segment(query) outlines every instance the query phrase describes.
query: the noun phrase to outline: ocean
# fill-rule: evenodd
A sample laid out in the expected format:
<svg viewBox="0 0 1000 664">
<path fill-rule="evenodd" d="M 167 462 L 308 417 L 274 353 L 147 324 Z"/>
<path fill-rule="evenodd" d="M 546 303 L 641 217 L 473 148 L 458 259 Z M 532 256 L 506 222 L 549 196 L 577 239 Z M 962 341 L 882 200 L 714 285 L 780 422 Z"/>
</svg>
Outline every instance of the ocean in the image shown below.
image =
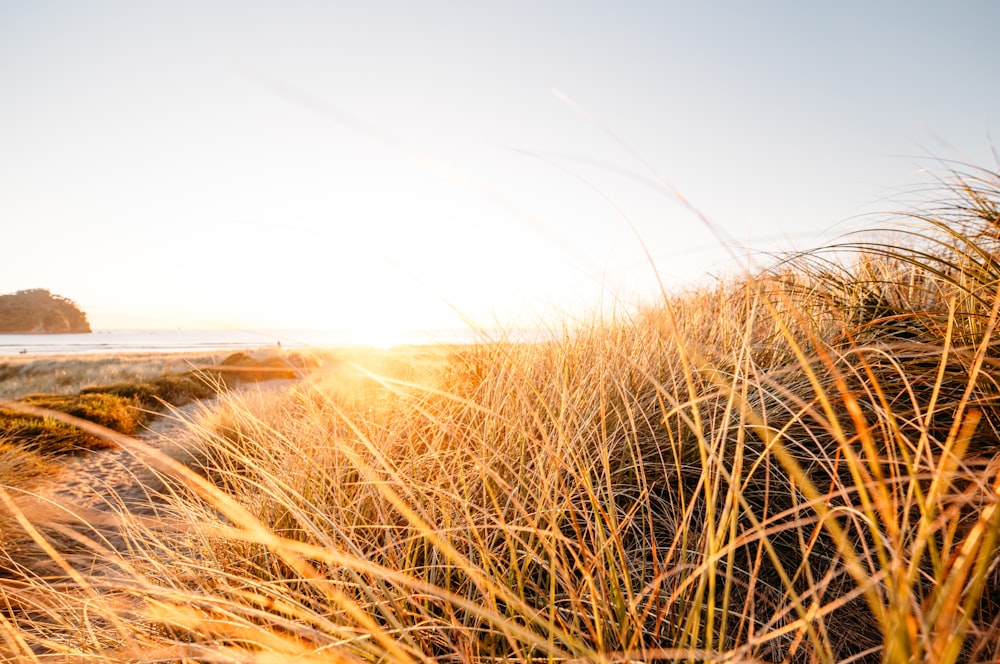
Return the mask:
<svg viewBox="0 0 1000 664">
<path fill-rule="evenodd" d="M 178 329 L 174 330 L 96 330 L 89 334 L 0 334 L 0 355 L 25 354 L 84 354 L 138 352 L 191 352 L 234 349 L 256 349 L 277 346 L 280 342 L 282 348 L 329 348 L 366 345 L 365 339 L 351 333 L 321 330 L 199 330 Z M 393 340 L 394 344 L 472 343 L 483 339 L 483 333 L 471 330 L 453 330 L 428 333 L 413 333 Z"/>
</svg>

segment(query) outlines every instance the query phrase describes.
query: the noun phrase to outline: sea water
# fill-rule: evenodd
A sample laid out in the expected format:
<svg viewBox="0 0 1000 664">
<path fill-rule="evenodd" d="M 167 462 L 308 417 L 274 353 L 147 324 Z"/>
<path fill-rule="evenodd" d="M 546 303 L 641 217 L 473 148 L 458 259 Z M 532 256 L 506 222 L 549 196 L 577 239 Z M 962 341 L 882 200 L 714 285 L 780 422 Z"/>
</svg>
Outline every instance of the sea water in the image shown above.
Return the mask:
<svg viewBox="0 0 1000 664">
<path fill-rule="evenodd" d="M 97 330 L 88 334 L 0 334 L 0 355 L 23 354 L 78 354 L 144 352 L 193 352 L 232 349 L 256 349 L 270 347 L 295 348 L 330 348 L 365 345 L 367 340 L 352 333 L 322 330 L 201 330 L 177 329 L 173 330 Z M 413 333 L 394 339 L 393 344 L 473 343 L 484 339 L 483 332 L 471 330 L 450 330 L 424 333 Z"/>
</svg>

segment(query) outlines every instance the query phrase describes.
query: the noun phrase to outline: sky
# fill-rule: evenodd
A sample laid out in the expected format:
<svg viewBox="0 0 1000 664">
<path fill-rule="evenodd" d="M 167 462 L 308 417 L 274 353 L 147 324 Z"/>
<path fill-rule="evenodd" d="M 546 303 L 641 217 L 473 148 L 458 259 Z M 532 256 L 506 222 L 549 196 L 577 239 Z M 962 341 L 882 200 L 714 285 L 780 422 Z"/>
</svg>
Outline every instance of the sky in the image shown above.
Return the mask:
<svg viewBox="0 0 1000 664">
<path fill-rule="evenodd" d="M 95 328 L 323 328 L 384 335 L 416 329 L 542 325 L 655 298 L 660 288 L 681 289 L 765 264 L 769 252 L 812 248 L 895 209 L 947 159 L 995 169 L 991 131 L 1000 133 L 1000 2 L 907 2 L 526 2 L 343 1 L 0 1 L 0 292 L 43 287 L 78 302 Z"/>
</svg>

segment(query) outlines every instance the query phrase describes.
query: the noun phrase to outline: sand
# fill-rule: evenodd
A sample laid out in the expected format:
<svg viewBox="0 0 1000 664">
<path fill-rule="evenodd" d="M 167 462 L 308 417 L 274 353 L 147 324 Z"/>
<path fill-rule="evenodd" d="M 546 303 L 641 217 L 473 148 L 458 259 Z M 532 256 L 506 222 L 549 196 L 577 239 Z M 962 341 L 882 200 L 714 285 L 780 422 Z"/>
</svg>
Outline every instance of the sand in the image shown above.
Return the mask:
<svg viewBox="0 0 1000 664">
<path fill-rule="evenodd" d="M 121 448 L 95 450 L 65 459 L 57 470 L 31 494 L 17 497 L 15 503 L 60 554 L 72 562 L 73 566 L 91 577 L 111 574 L 135 543 L 128 533 L 139 522 L 161 527 L 173 521 L 165 509 L 169 482 L 129 450 Z M 216 398 L 173 409 L 149 424 L 135 438 L 187 466 L 194 458 L 191 445 L 199 417 L 214 406 Z M 37 549 L 24 562 L 34 569 L 51 568 L 50 556 Z M 296 381 L 282 380 L 250 384 L 241 389 L 256 391 L 281 389 Z"/>
</svg>

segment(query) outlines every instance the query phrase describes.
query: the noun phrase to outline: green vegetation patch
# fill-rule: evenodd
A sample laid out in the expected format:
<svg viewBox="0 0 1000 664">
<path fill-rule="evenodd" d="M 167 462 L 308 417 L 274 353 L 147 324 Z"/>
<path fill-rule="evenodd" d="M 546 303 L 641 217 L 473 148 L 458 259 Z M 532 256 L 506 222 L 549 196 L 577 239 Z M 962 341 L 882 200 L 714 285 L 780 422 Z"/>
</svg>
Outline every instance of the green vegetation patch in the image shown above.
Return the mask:
<svg viewBox="0 0 1000 664">
<path fill-rule="evenodd" d="M 137 406 L 151 410 L 159 410 L 165 404 L 180 406 L 198 400 L 212 397 L 220 391 L 216 382 L 210 377 L 191 372 L 180 374 L 172 374 L 156 377 L 144 382 L 132 383 L 120 383 L 104 386 L 95 386 L 82 389 L 79 395 L 109 395 L 134 400 Z"/>
<path fill-rule="evenodd" d="M 125 382 L 87 387 L 72 395 L 46 393 L 27 395 L 19 400 L 23 403 L 66 413 L 103 426 L 123 434 L 132 435 L 168 406 L 179 406 L 212 397 L 238 383 L 296 376 L 296 369 L 283 361 L 275 358 L 255 359 L 243 353 L 235 353 L 219 365 L 203 369 L 157 376 L 143 381 Z M 74 427 L 49 418 L 40 418 L 13 411 L 0 409 L 0 438 L 24 448 L 48 454 L 70 453 L 110 446 L 105 442 Z"/>
<path fill-rule="evenodd" d="M 110 394 L 81 394 L 77 395 L 32 395 L 24 398 L 22 402 L 35 406 L 63 412 L 95 423 L 125 434 L 133 434 L 146 418 L 143 411 L 135 405 L 134 400 Z"/>
<path fill-rule="evenodd" d="M 41 418 L 7 409 L 0 409 L 0 437 L 13 444 L 44 454 L 78 453 L 86 450 L 114 446 L 108 442 L 70 425 L 51 418 Z M 25 404 L 62 412 L 87 420 L 124 434 L 133 435 L 153 414 L 142 407 L 137 399 L 113 394 L 82 393 L 78 395 L 60 395 L 46 394 L 30 395 L 20 400 Z"/>
<path fill-rule="evenodd" d="M 45 455 L 76 453 L 91 449 L 111 447 L 111 444 L 77 428 L 51 418 L 38 418 L 7 409 L 0 409 L 0 436 L 7 445 L 14 445 L 30 452 Z"/>
<path fill-rule="evenodd" d="M 156 377 L 148 381 L 88 387 L 76 395 L 38 394 L 25 396 L 20 401 L 26 404 L 63 412 L 103 426 L 123 434 L 132 435 L 167 405 L 180 406 L 196 400 L 212 397 L 219 391 L 210 378 L 193 372 Z M 0 438 L 24 448 L 44 454 L 77 453 L 86 450 L 111 446 L 111 444 L 75 427 L 50 418 L 41 418 L 10 410 L 0 409 Z"/>
</svg>

